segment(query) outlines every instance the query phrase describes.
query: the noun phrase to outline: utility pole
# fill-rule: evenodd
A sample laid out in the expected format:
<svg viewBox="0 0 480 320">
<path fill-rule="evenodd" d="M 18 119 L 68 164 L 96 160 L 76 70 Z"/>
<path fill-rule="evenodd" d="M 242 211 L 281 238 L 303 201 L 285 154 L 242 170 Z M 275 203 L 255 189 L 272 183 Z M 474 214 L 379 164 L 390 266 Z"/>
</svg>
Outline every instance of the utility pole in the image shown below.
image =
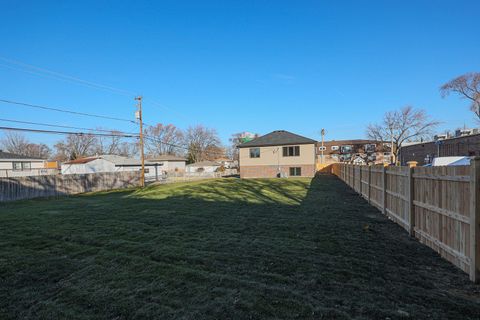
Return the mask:
<svg viewBox="0 0 480 320">
<path fill-rule="evenodd" d="M 324 162 L 324 142 L 325 130 L 323 127 L 321 130 L 321 164 L 325 163 Z"/>
<path fill-rule="evenodd" d="M 135 100 L 139 102 L 137 102 L 137 106 L 136 119 L 139 120 L 139 127 L 140 131 L 139 136 L 140 141 L 141 161 L 141 187 L 143 188 L 145 185 L 145 177 L 144 156 L 144 147 L 143 132 L 143 128 L 142 107 L 142 96 L 137 96 L 139 97 L 135 97 Z"/>
</svg>

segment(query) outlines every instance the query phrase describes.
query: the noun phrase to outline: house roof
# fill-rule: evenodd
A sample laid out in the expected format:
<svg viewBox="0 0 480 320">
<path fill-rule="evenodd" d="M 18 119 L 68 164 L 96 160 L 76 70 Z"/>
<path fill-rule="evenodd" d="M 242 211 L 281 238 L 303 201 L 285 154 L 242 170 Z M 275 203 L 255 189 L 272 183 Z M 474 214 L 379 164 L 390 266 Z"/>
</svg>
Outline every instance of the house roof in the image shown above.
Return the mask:
<svg viewBox="0 0 480 320">
<path fill-rule="evenodd" d="M 188 161 L 185 158 L 173 155 L 165 154 L 164 155 L 160 155 L 146 160 L 151 162 L 154 161 Z"/>
<path fill-rule="evenodd" d="M 140 165 L 141 165 L 141 160 L 122 156 L 114 155 L 100 155 L 99 158 L 109 161 L 113 163 L 117 166 Z"/>
<path fill-rule="evenodd" d="M 304 144 L 314 144 L 318 141 L 311 139 L 307 138 L 284 130 L 277 130 L 272 132 L 265 135 L 259 137 L 250 141 L 239 145 L 238 148 L 250 147 L 273 146 L 283 145 Z"/>
<path fill-rule="evenodd" d="M 98 155 L 100 156 L 95 156 L 80 158 L 73 160 L 65 162 L 65 164 L 83 164 L 99 159 L 103 159 L 107 161 L 111 162 L 117 166 L 118 166 L 141 165 L 141 161 L 137 159 L 130 158 L 122 156 L 114 155 Z"/>
<path fill-rule="evenodd" d="M 437 157 L 433 159 L 432 166 L 459 166 L 470 165 L 470 157 L 464 156 L 449 156 L 445 157 Z"/>
<path fill-rule="evenodd" d="M 17 154 L 6 152 L 5 152 L 2 150 L 0 150 L 0 160 L 32 160 L 45 161 L 45 159 L 41 159 L 27 156 Z"/>
<path fill-rule="evenodd" d="M 217 162 L 213 161 L 208 161 L 202 161 L 194 163 L 187 165 L 189 167 L 197 167 L 214 166 L 221 166 L 221 164 Z"/>
<path fill-rule="evenodd" d="M 65 162 L 64 164 L 84 164 L 95 160 L 100 158 L 97 156 L 93 156 L 95 157 L 89 157 L 79 158 Z"/>
</svg>

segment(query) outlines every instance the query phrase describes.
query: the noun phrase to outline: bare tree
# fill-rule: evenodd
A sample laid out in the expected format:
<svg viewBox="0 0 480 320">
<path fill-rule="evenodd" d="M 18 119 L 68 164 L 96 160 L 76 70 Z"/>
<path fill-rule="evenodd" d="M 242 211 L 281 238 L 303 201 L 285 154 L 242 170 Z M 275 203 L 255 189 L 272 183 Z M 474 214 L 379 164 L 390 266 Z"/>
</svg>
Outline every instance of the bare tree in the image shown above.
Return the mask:
<svg viewBox="0 0 480 320">
<path fill-rule="evenodd" d="M 8 152 L 23 155 L 29 142 L 23 134 L 17 132 L 9 131 L 4 131 L 4 136 L 0 141 L 1 148 Z"/>
<path fill-rule="evenodd" d="M 215 129 L 207 128 L 201 125 L 196 126 L 188 128 L 185 135 L 185 144 L 188 148 L 188 158 L 190 162 L 196 162 L 206 160 L 212 156 L 215 156 L 219 150 L 214 150 L 211 148 L 220 146 L 220 140 L 217 133 Z M 222 156 L 219 152 L 218 157 Z"/>
<path fill-rule="evenodd" d="M 120 155 L 128 157 L 134 157 L 138 155 L 139 149 L 139 143 L 138 139 L 133 141 L 124 141 L 119 144 L 118 151 L 118 155 Z"/>
<path fill-rule="evenodd" d="M 227 157 L 226 149 L 219 145 L 210 145 L 206 147 L 204 154 L 204 159 L 202 160 L 214 160 Z"/>
<path fill-rule="evenodd" d="M 432 129 L 440 123 L 438 122 L 430 120 L 430 118 L 424 110 L 417 110 L 410 106 L 406 106 L 398 110 L 387 112 L 384 116 L 382 123 L 368 125 L 366 133 L 369 138 L 375 140 L 387 142 L 388 141 L 393 145 L 391 145 L 393 156 L 392 162 L 395 163 L 399 150 L 405 142 L 416 141 L 426 138 L 432 134 Z"/>
<path fill-rule="evenodd" d="M 42 143 L 38 144 L 32 143 L 30 143 L 26 145 L 24 155 L 27 156 L 34 158 L 41 159 L 48 159 L 52 156 L 52 151 L 47 145 Z"/>
<path fill-rule="evenodd" d="M 94 135 L 86 134 L 79 135 L 75 134 L 72 134 L 67 136 L 67 137 L 64 141 L 60 141 L 55 144 L 56 154 L 56 159 L 61 160 L 72 160 L 83 157 L 88 156 L 95 154 L 95 147 L 97 140 Z"/>
<path fill-rule="evenodd" d="M 41 144 L 31 143 L 23 134 L 16 132 L 7 131 L 4 136 L 0 141 L 0 149 L 4 149 L 8 152 L 17 154 L 29 157 L 43 159 L 48 159 L 51 155 L 51 150 L 46 144 Z"/>
<path fill-rule="evenodd" d="M 111 131 L 112 136 L 99 136 L 95 138 L 94 153 L 97 154 L 112 154 L 124 156 L 132 156 L 135 152 L 134 153 L 135 148 L 136 148 L 134 144 L 125 141 L 126 138 L 122 137 L 122 133 L 118 131 Z"/>
<path fill-rule="evenodd" d="M 440 90 L 442 97 L 447 97 L 451 92 L 456 93 L 467 99 L 471 101 L 470 109 L 474 112 L 480 121 L 480 73 L 468 73 L 453 79 L 440 87 Z"/>
<path fill-rule="evenodd" d="M 260 135 L 246 132 L 240 132 L 242 133 L 238 133 L 232 134 L 229 140 L 230 144 L 229 148 L 227 148 L 227 156 L 233 160 L 238 160 L 239 154 L 238 156 L 238 151 L 237 147 L 241 144 L 249 141 L 258 137 Z"/>
<path fill-rule="evenodd" d="M 156 156 L 164 154 L 179 154 L 179 148 L 177 147 L 183 143 L 184 134 L 180 129 L 175 126 L 171 124 L 165 125 L 158 123 L 157 125 L 145 128 L 145 146 L 147 150 L 147 154 L 150 156 Z"/>
</svg>

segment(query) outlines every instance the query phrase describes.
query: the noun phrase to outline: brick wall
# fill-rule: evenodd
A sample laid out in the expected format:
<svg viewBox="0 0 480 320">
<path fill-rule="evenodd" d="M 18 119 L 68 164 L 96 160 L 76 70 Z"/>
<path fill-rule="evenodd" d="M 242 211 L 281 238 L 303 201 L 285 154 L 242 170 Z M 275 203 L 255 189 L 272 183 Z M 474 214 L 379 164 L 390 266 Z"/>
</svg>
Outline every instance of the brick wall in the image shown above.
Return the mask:
<svg viewBox="0 0 480 320">
<path fill-rule="evenodd" d="M 480 156 L 480 134 L 473 135 L 443 140 L 439 146 L 433 142 L 420 143 L 418 144 L 402 147 L 400 151 L 400 163 L 405 166 L 408 161 L 417 161 L 419 165 L 425 165 L 425 158 L 429 155 L 431 159 L 438 156 L 442 157 L 451 156 Z"/>
<path fill-rule="evenodd" d="M 278 171 L 278 165 L 265 165 L 261 166 L 240 166 L 240 178 L 272 178 L 277 177 Z M 313 177 L 315 173 L 315 165 L 292 165 L 290 166 L 280 166 L 280 171 L 287 176 L 289 176 L 289 167 L 301 167 L 301 177 Z"/>
</svg>

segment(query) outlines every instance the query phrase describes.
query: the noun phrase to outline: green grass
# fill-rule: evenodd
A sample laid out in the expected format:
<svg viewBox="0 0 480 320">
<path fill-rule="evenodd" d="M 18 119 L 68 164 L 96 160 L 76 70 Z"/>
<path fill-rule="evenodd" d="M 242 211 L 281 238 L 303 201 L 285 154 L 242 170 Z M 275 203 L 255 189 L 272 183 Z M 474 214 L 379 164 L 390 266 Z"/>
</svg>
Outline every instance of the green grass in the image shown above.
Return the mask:
<svg viewBox="0 0 480 320">
<path fill-rule="evenodd" d="M 400 227 L 389 221 L 335 177 L 322 176 L 316 179 L 266 179 L 250 180 L 228 179 L 154 186 L 143 189 L 91 194 L 59 199 L 24 201 L 0 205 L 0 319 L 169 319 L 236 319 L 293 318 L 356 319 L 387 318 L 478 319 L 480 312 L 479 286 L 470 283 L 467 276 L 426 247 L 411 239 Z"/>
</svg>

